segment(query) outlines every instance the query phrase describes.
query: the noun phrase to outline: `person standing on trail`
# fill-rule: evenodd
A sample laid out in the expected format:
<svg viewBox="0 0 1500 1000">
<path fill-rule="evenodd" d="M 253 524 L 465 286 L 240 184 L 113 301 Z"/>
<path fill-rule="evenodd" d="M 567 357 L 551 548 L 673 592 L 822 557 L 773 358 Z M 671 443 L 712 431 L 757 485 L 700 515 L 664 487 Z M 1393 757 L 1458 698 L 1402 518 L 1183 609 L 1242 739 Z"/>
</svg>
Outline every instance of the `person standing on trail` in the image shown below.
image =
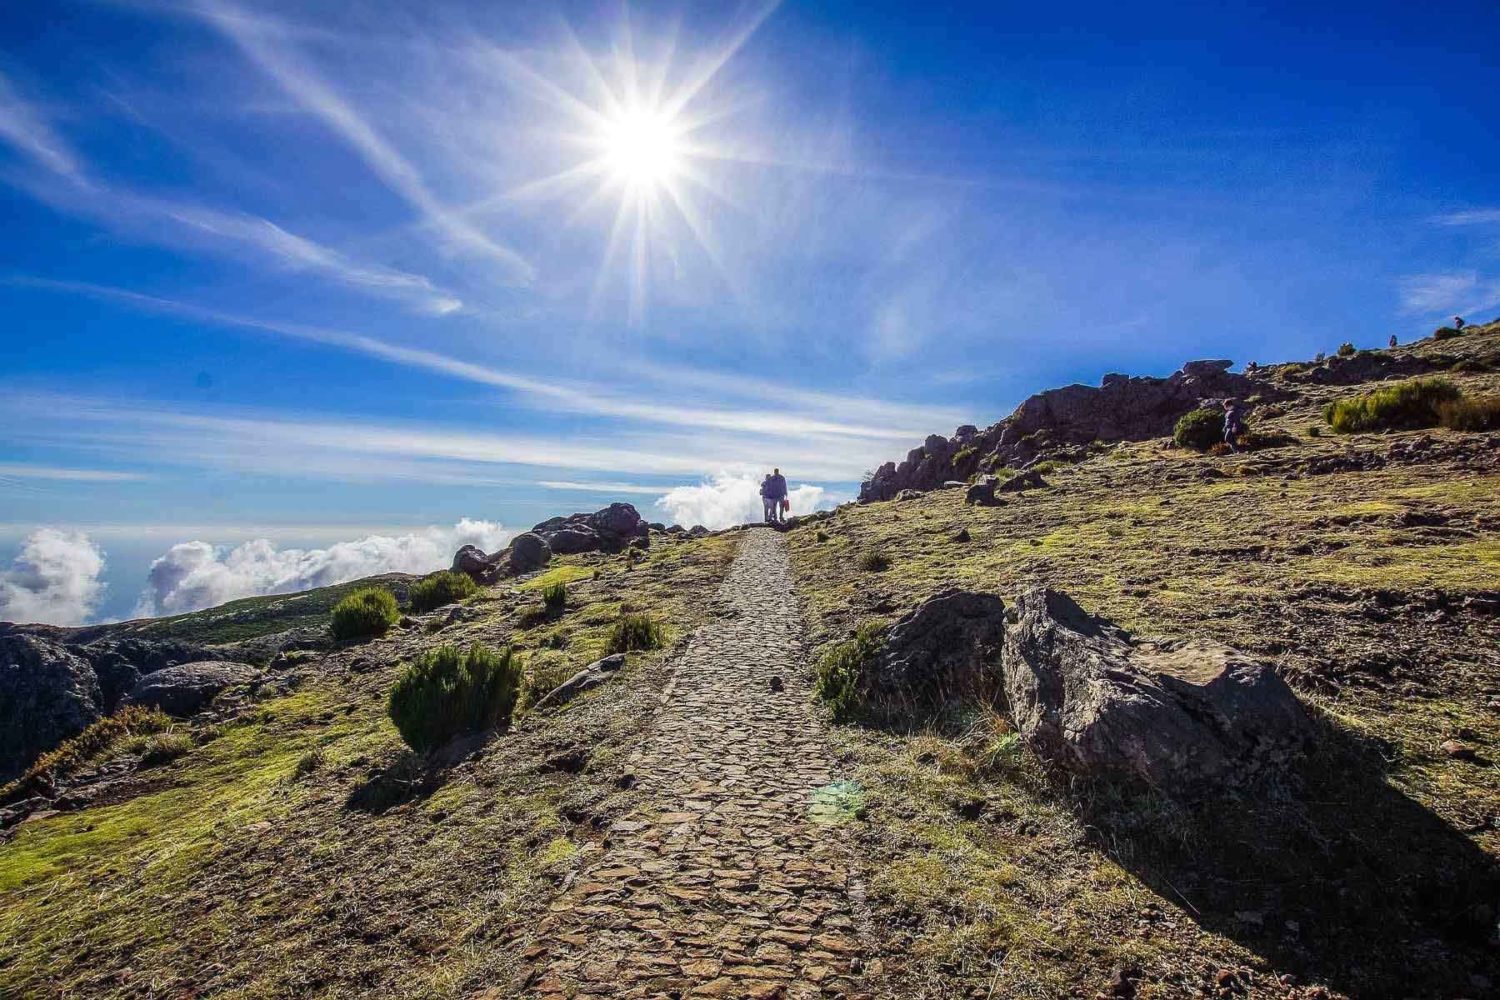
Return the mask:
<svg viewBox="0 0 1500 1000">
<path fill-rule="evenodd" d="M 1238 452 L 1237 440 L 1245 431 L 1243 416 L 1239 403 L 1235 400 L 1227 399 L 1224 402 L 1224 440 L 1231 452 Z"/>
<path fill-rule="evenodd" d="M 769 490 L 768 495 L 772 505 L 771 513 L 772 517 L 772 523 L 780 524 L 785 522 L 785 512 L 788 505 L 788 491 L 786 479 L 781 474 L 778 468 L 774 468 L 772 474 L 768 479 Z"/>
<path fill-rule="evenodd" d="M 775 523 L 775 511 L 779 503 L 772 498 L 773 484 L 773 478 L 772 474 L 767 474 L 760 487 L 760 494 L 763 505 L 763 521 L 768 524 Z"/>
<path fill-rule="evenodd" d="M 1466 321 L 1460 316 L 1454 316 L 1454 328 L 1457 330 L 1462 331 L 1466 325 Z"/>
</svg>

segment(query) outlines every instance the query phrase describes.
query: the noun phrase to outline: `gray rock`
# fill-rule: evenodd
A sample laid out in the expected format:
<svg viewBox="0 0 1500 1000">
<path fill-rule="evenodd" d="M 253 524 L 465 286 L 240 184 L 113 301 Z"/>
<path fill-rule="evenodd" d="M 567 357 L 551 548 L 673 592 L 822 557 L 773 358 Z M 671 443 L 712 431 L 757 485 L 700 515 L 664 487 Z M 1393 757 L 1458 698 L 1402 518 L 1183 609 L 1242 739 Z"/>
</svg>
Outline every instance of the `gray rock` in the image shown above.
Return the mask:
<svg viewBox="0 0 1500 1000">
<path fill-rule="evenodd" d="M 168 667 L 143 677 L 128 696 L 128 703 L 159 708 L 171 715 L 182 717 L 192 715 L 206 707 L 221 691 L 233 685 L 253 683 L 262 676 L 257 669 L 246 664 L 230 661 L 204 661 Z"/>
<path fill-rule="evenodd" d="M 465 544 L 456 553 L 451 568 L 452 572 L 461 572 L 476 578 L 480 577 L 490 570 L 489 557 L 477 547 L 471 544 Z"/>
<path fill-rule="evenodd" d="M 547 541 L 539 535 L 531 532 L 525 532 L 515 537 L 506 551 L 504 566 L 511 575 L 531 572 L 544 566 L 550 561 L 552 552 Z"/>
<path fill-rule="evenodd" d="M 18 776 L 43 753 L 82 731 L 103 713 L 103 696 L 97 677 L 87 660 L 55 642 L 28 634 L 0 635 L 0 785 Z"/>
<path fill-rule="evenodd" d="M 928 598 L 890 628 L 881 651 L 869 666 L 866 701 L 875 715 L 916 721 L 955 699 L 996 700 L 1000 691 L 1000 650 L 1004 627 L 1004 602 L 996 595 L 966 591 L 948 591 Z"/>
<path fill-rule="evenodd" d="M 1043 488 L 1049 488 L 1050 484 L 1042 477 L 1041 473 L 1033 469 L 1013 476 L 1006 480 L 997 487 L 999 492 L 1019 492 L 1030 489 Z"/>
<path fill-rule="evenodd" d="M 1227 371 L 1234 363 L 1230 360 L 1199 360 L 1186 362 L 1181 370 L 1184 375 L 1194 377 L 1213 376 Z"/>
<path fill-rule="evenodd" d="M 998 504 L 995 494 L 997 482 L 993 477 L 987 477 L 969 486 L 965 495 L 965 503 L 980 506 L 994 506 Z"/>
<path fill-rule="evenodd" d="M 571 700 L 584 692 L 605 682 L 625 665 L 626 657 L 624 653 L 616 653 L 594 662 L 569 678 L 537 702 L 533 709 L 554 708 Z"/>
<path fill-rule="evenodd" d="M 923 492 L 915 489 L 903 489 L 897 493 L 893 499 L 898 502 L 919 499 L 923 496 Z"/>
<path fill-rule="evenodd" d="M 1039 587 L 1022 595 L 1014 606 L 1018 622 L 1006 632 L 1003 658 L 1005 693 L 1016 728 L 1043 759 L 1080 774 L 1127 776 L 1174 793 L 1234 780 L 1280 765 L 1301 751 L 1312 736 L 1312 724 L 1295 696 L 1269 665 L 1252 660 L 1227 647 L 1206 640 L 1163 644 L 1136 643 L 1109 622 L 1089 616 L 1065 593 Z"/>
<path fill-rule="evenodd" d="M 573 554 L 598 550 L 602 547 L 600 537 L 593 528 L 585 525 L 563 527 L 546 535 L 547 542 L 553 553 L 560 555 Z"/>
</svg>

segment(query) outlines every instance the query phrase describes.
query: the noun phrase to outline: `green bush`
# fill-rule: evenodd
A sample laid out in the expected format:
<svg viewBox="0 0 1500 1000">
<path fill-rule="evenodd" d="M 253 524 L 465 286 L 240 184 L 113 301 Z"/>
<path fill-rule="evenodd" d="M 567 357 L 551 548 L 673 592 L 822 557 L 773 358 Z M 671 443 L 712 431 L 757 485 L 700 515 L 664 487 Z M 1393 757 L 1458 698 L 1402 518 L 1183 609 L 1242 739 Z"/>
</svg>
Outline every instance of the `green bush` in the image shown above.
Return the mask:
<svg viewBox="0 0 1500 1000">
<path fill-rule="evenodd" d="M 608 637 L 606 645 L 606 654 L 611 654 L 660 648 L 665 643 L 662 627 L 646 614 L 638 613 L 628 613 L 622 615 L 615 623 Z"/>
<path fill-rule="evenodd" d="M 421 613 L 471 597 L 479 591 L 479 587 L 471 577 L 464 573 L 452 571 L 441 571 L 427 576 L 412 585 L 409 596 L 411 607 L 414 612 Z"/>
<path fill-rule="evenodd" d="M 833 645 L 826 649 L 819 658 L 815 670 L 815 694 L 828 705 L 835 721 L 844 722 L 857 717 L 862 711 L 866 686 L 865 670 L 880 650 L 883 639 L 883 629 L 875 623 L 867 623 L 859 628 L 853 638 Z"/>
<path fill-rule="evenodd" d="M 1174 441 L 1178 446 L 1204 451 L 1223 441 L 1224 429 L 1224 414 L 1222 410 L 1211 408 L 1199 408 L 1184 414 L 1178 421 L 1174 430 Z"/>
<path fill-rule="evenodd" d="M 557 581 L 546 586 L 542 592 L 543 605 L 550 614 L 559 614 L 566 608 L 568 595 L 566 581 Z"/>
<path fill-rule="evenodd" d="M 1500 430 L 1500 394 L 1480 397 L 1464 397 L 1438 405 L 1441 426 L 1462 431 L 1479 431 Z"/>
<path fill-rule="evenodd" d="M 160 766 L 188 753 L 195 747 L 195 742 L 188 733 L 168 731 L 147 737 L 141 752 L 140 765 L 144 768 Z"/>
<path fill-rule="evenodd" d="M 1420 378 L 1388 386 L 1363 395 L 1330 402 L 1324 407 L 1323 416 L 1336 433 L 1346 433 L 1431 427 L 1439 423 L 1439 409 L 1443 404 L 1457 401 L 1462 396 L 1457 387 L 1447 380 L 1439 378 Z"/>
<path fill-rule="evenodd" d="M 441 746 L 459 734 L 509 725 L 521 684 L 521 665 L 509 647 L 497 652 L 477 642 L 466 651 L 450 644 L 424 653 L 407 667 L 390 691 L 388 713 L 406 743 L 415 751 L 426 753 Z"/>
<path fill-rule="evenodd" d="M 1339 346 L 1337 353 L 1339 357 L 1350 357 L 1356 354 L 1357 350 L 1351 342 L 1345 342 Z"/>
<path fill-rule="evenodd" d="M 858 569 L 867 572 L 880 572 L 889 568 L 891 564 L 891 559 L 884 551 L 876 549 L 862 551 L 858 556 L 856 562 Z"/>
<path fill-rule="evenodd" d="M 400 616 L 396 600 L 391 592 L 381 587 L 367 587 L 356 591 L 339 602 L 332 611 L 330 626 L 333 637 L 338 641 L 382 635 L 399 621 Z"/>
<path fill-rule="evenodd" d="M 302 780 L 325 766 L 328 760 L 326 752 L 321 748 L 315 748 L 307 752 L 300 758 L 295 766 L 293 776 L 293 780 Z"/>
<path fill-rule="evenodd" d="M 1454 327 L 1444 326 L 1436 329 L 1431 337 L 1435 340 L 1445 340 L 1462 336 L 1462 332 Z"/>
<path fill-rule="evenodd" d="M 1322 428 L 1318 425 L 1310 425 L 1307 429 L 1307 436 L 1315 438 L 1320 437 L 1322 433 Z"/>
</svg>

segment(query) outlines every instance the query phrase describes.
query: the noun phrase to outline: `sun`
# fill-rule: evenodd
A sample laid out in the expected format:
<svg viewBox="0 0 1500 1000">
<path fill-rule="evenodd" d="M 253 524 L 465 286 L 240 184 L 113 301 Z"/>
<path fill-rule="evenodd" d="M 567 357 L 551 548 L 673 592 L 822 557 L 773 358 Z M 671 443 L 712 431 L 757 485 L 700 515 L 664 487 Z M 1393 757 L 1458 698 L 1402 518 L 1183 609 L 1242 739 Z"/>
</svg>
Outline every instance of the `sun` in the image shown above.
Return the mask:
<svg viewBox="0 0 1500 1000">
<path fill-rule="evenodd" d="M 606 167 L 614 180 L 629 188 L 647 192 L 671 185 L 681 172 L 685 152 L 682 130 L 660 109 L 637 109 L 622 112 L 605 120 L 600 127 L 600 143 Z"/>
</svg>

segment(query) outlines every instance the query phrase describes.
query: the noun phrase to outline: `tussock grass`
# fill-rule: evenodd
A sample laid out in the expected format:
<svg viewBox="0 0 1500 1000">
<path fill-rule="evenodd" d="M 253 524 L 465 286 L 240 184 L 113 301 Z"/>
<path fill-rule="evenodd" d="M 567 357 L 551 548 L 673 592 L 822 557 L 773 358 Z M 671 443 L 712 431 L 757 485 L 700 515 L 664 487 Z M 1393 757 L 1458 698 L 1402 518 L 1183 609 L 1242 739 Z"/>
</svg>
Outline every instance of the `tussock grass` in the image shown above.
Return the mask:
<svg viewBox="0 0 1500 1000">
<path fill-rule="evenodd" d="M 1442 426 L 1450 429 L 1464 431 L 1479 431 L 1500 430 L 1500 394 L 1477 397 L 1464 397 L 1439 405 L 1439 419 Z"/>
<path fill-rule="evenodd" d="M 1442 378 L 1418 378 L 1381 388 L 1369 393 L 1330 402 L 1323 409 L 1324 418 L 1336 433 L 1353 433 L 1373 431 L 1415 429 L 1435 426 L 1439 423 L 1441 406 L 1458 401 L 1461 397 L 1460 390 L 1451 382 Z"/>
<path fill-rule="evenodd" d="M 606 654 L 657 649 L 665 644 L 665 636 L 661 625 L 645 613 L 625 613 L 617 620 L 610 633 L 606 643 Z"/>
<path fill-rule="evenodd" d="M 836 722 L 847 722 L 857 717 L 861 712 L 866 684 L 865 671 L 880 649 L 885 631 L 875 623 L 866 623 L 857 630 L 853 638 L 830 646 L 820 656 L 815 668 L 815 694 L 828 706 Z"/>
<path fill-rule="evenodd" d="M 889 556 L 883 549 L 867 549 L 859 554 L 856 560 L 857 567 L 863 572 L 881 572 L 889 568 L 892 564 Z"/>
<path fill-rule="evenodd" d="M 430 575 L 412 585 L 410 592 L 411 607 L 414 612 L 423 613 L 445 605 L 461 601 L 478 593 L 479 587 L 471 577 L 464 573 L 452 571 L 441 571 Z"/>
<path fill-rule="evenodd" d="M 435 750 L 459 734 L 508 725 L 522 684 L 520 664 L 508 647 L 498 652 L 476 642 L 466 652 L 453 645 L 443 645 L 420 656 L 408 666 L 390 691 L 387 710 L 406 744 L 419 753 Z"/>
<path fill-rule="evenodd" d="M 0 789 L 0 803 L 21 797 L 41 779 L 57 780 L 75 772 L 133 737 L 143 737 L 169 730 L 173 724 L 172 719 L 159 709 L 130 705 L 97 720 L 80 733 L 37 759 L 23 775 Z"/>
<path fill-rule="evenodd" d="M 335 639 L 342 641 L 383 635 L 401 619 L 395 596 L 390 591 L 380 587 L 368 587 L 356 591 L 343 599 L 334 607 L 330 621 L 330 629 Z"/>
</svg>

